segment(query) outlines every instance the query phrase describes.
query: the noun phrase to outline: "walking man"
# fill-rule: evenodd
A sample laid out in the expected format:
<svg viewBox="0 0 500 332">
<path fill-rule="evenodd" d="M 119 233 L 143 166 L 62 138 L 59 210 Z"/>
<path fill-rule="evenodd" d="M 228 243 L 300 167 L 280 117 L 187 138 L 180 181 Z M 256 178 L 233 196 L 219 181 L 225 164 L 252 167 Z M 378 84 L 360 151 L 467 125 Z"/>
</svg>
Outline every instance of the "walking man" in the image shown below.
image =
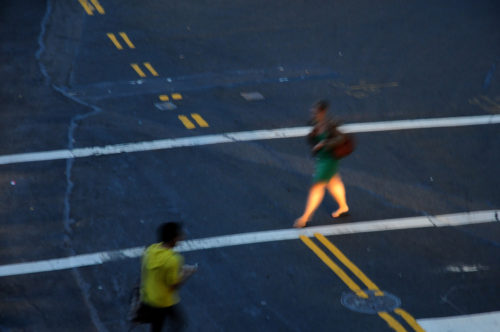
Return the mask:
<svg viewBox="0 0 500 332">
<path fill-rule="evenodd" d="M 183 236 L 182 230 L 180 224 L 175 222 L 168 222 L 161 225 L 158 229 L 158 238 L 160 242 L 153 244 L 147 248 L 142 258 L 141 279 L 141 300 L 142 302 L 141 313 L 151 324 L 151 332 L 161 332 L 165 321 L 168 318 L 172 331 L 182 331 L 186 324 L 185 318 L 180 307 L 180 298 L 178 294 L 179 287 L 197 270 L 197 266 L 192 266 L 184 265 L 184 260 L 182 256 L 173 250 L 177 242 L 181 240 Z"/>
</svg>

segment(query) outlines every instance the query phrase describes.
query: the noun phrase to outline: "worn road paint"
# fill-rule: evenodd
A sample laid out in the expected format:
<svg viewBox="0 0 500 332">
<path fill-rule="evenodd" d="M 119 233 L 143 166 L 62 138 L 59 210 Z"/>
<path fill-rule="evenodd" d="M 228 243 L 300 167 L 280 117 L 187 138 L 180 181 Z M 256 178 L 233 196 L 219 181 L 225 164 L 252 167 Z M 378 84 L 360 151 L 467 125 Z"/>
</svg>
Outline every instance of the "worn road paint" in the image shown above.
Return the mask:
<svg viewBox="0 0 500 332">
<path fill-rule="evenodd" d="M 484 266 L 480 265 L 450 265 L 445 268 L 445 271 L 449 272 L 460 273 L 467 273 L 474 272 L 485 271 L 489 270 L 489 267 Z"/>
<path fill-rule="evenodd" d="M 99 14 L 103 15 L 105 14 L 105 10 L 104 9 L 101 5 L 98 0 L 90 0 L 95 8 Z"/>
<path fill-rule="evenodd" d="M 94 8 L 93 7 L 87 0 L 79 0 L 79 2 L 85 11 L 88 15 L 93 15 Z"/>
<path fill-rule="evenodd" d="M 473 105 L 476 105 L 485 111 L 491 113 L 500 113 L 500 96 L 497 96 L 493 99 L 487 96 L 482 95 L 480 96 L 469 99 L 469 103 Z"/>
</svg>

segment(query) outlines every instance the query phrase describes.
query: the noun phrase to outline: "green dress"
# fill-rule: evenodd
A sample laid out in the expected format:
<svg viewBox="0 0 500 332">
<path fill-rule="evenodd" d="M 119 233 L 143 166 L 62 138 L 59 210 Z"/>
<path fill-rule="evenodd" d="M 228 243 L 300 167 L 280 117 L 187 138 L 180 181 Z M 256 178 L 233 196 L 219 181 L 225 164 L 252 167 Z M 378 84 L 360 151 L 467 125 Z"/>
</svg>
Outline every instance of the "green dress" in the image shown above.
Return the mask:
<svg viewBox="0 0 500 332">
<path fill-rule="evenodd" d="M 317 153 L 315 157 L 315 170 L 313 178 L 314 183 L 328 182 L 338 171 L 338 160 L 334 158 L 331 152 L 326 147 L 322 147 Z M 313 137 L 313 141 L 316 144 L 328 137 L 328 132 L 325 132 Z"/>
</svg>

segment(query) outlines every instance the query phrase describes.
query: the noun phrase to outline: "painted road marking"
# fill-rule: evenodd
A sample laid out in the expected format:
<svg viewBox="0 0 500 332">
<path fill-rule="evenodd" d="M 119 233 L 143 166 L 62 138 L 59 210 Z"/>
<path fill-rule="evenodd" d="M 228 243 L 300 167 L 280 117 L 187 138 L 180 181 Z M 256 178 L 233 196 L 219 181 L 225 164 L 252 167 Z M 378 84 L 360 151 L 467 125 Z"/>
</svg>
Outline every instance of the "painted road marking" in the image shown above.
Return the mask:
<svg viewBox="0 0 500 332">
<path fill-rule="evenodd" d="M 414 317 L 404 310 L 400 308 L 396 308 L 395 310 L 394 308 L 394 312 L 400 316 L 417 332 L 425 332 L 425 331 L 422 327 L 414 318 Z"/>
<path fill-rule="evenodd" d="M 93 11 L 94 9 L 92 5 L 86 0 L 79 0 L 79 2 L 84 9 L 87 14 L 89 15 L 93 15 Z"/>
<path fill-rule="evenodd" d="M 87 102 L 119 97 L 134 96 L 141 94 L 149 95 L 153 93 L 164 93 L 167 84 L 169 91 L 181 91 L 185 92 L 192 91 L 204 91 L 208 89 L 221 88 L 232 88 L 239 89 L 243 86 L 254 86 L 255 84 L 274 83 L 282 73 L 272 69 L 267 69 L 241 70 L 237 70 L 225 71 L 218 73 L 209 72 L 177 77 L 162 77 L 158 79 L 143 79 L 140 81 L 123 80 L 119 81 L 101 82 L 76 87 L 75 90 L 70 89 L 66 91 L 83 97 Z M 309 73 L 303 69 L 286 70 L 291 82 L 297 82 L 336 79 L 338 79 L 338 74 L 329 68 L 310 68 Z M 111 94 L 109 90 L 113 91 Z"/>
<path fill-rule="evenodd" d="M 163 101 L 165 102 L 154 103 L 155 107 L 162 111 L 171 111 L 177 109 L 177 106 L 171 102 L 167 101 Z"/>
<path fill-rule="evenodd" d="M 186 128 L 191 130 L 196 128 L 195 124 L 186 116 L 184 115 L 178 115 L 178 118 L 183 124 Z M 204 127 L 209 127 L 208 123 L 198 114 L 196 113 L 191 113 L 191 116 L 194 121 L 201 127 L 206 128 Z"/>
<path fill-rule="evenodd" d="M 135 49 L 135 46 L 131 41 L 125 32 L 119 32 L 119 34 L 125 42 L 129 48 L 134 49 Z"/>
<path fill-rule="evenodd" d="M 105 14 L 105 10 L 104 9 L 101 5 L 98 0 L 90 0 L 93 5 L 99 14 L 103 15 Z"/>
<path fill-rule="evenodd" d="M 487 112 L 494 113 L 500 113 L 500 97 L 498 96 L 494 98 L 496 99 L 492 99 L 487 96 L 481 95 L 483 96 L 476 97 L 469 100 L 469 104 L 476 105 L 482 109 Z"/>
<path fill-rule="evenodd" d="M 317 233 L 313 235 L 333 254 L 352 272 L 353 272 L 356 277 L 363 282 L 368 289 L 374 291 L 375 296 L 381 296 L 385 295 L 352 261 L 351 261 L 332 243 L 321 234 Z"/>
<path fill-rule="evenodd" d="M 300 235 L 300 238 L 304 244 L 316 254 L 336 275 L 359 297 L 367 299 L 369 297 L 345 272 L 325 254 L 323 250 L 322 250 L 310 239 L 304 235 Z"/>
<path fill-rule="evenodd" d="M 407 330 L 396 320 L 389 314 L 386 312 L 379 312 L 378 315 L 387 322 L 388 325 L 394 330 L 398 332 L 406 332 Z"/>
<path fill-rule="evenodd" d="M 120 43 L 114 33 L 107 33 L 107 35 L 108 37 L 118 50 L 123 50 L 123 46 Z M 135 47 L 128 37 L 124 32 L 119 32 L 119 34 L 125 42 L 126 43 L 128 47 L 132 48 L 136 48 Z"/>
<path fill-rule="evenodd" d="M 394 82 L 375 84 L 369 84 L 364 80 L 360 80 L 359 85 L 347 85 L 341 82 L 336 82 L 332 85 L 337 88 L 343 89 L 347 95 L 354 97 L 359 99 L 368 97 L 372 95 L 380 93 L 382 88 L 398 87 L 400 82 Z"/>
<path fill-rule="evenodd" d="M 487 332 L 500 331 L 500 311 L 485 313 L 478 314 L 438 318 L 418 319 L 417 321 L 423 328 L 427 332 L 441 332 L 445 331 L 462 332 Z"/>
<path fill-rule="evenodd" d="M 146 75 L 145 73 L 140 67 L 137 63 L 130 63 L 131 66 L 136 72 L 140 77 L 146 77 Z M 144 67 L 154 76 L 160 76 L 149 62 L 143 62 Z"/>
<path fill-rule="evenodd" d="M 178 118 L 183 124 L 186 128 L 191 130 L 192 129 L 196 128 L 196 126 L 191 122 L 187 116 L 183 115 L 178 115 Z"/>
<path fill-rule="evenodd" d="M 103 15 L 105 14 L 105 10 L 104 9 L 98 1 L 99 0 L 90 0 L 91 3 L 90 4 L 88 0 L 79 0 L 79 2 L 84 9 L 88 15 L 93 15 L 95 9 L 99 14 Z"/>
<path fill-rule="evenodd" d="M 254 101 L 263 100 L 264 98 L 264 97 L 260 92 L 254 91 L 256 92 L 241 92 L 240 94 L 245 100 L 250 101 Z"/>
<path fill-rule="evenodd" d="M 137 63 L 132 63 L 130 64 L 131 66 L 140 77 L 146 77 L 146 74 L 145 74 Z"/>
<path fill-rule="evenodd" d="M 123 47 L 119 42 L 116 37 L 113 33 L 107 33 L 107 35 L 108 37 L 118 50 L 123 50 Z"/>
<path fill-rule="evenodd" d="M 345 266 L 360 280 L 369 288 L 367 289 L 374 291 L 376 296 L 382 296 L 383 294 L 377 286 L 351 261 L 332 243 L 323 235 L 320 233 L 315 233 L 314 236 Z M 368 295 L 349 277 L 345 273 L 342 269 L 331 260 L 324 251 L 319 248 L 312 240 L 302 234 L 300 238 L 331 270 L 337 274 L 338 277 L 359 297 L 367 299 Z M 378 312 L 379 316 L 384 319 L 391 328 L 398 332 L 407 331 L 404 327 L 387 312 Z M 396 312 L 397 309 L 393 310 L 402 317 L 416 332 L 422 332 L 422 329 L 411 315 L 405 311 L 401 309 Z"/>
<path fill-rule="evenodd" d="M 500 210 L 489 210 L 485 211 L 468 212 L 433 216 L 424 216 L 352 223 L 346 224 L 311 227 L 300 229 L 287 229 L 227 235 L 200 239 L 181 241 L 176 249 L 179 252 L 186 252 L 242 245 L 291 240 L 297 240 L 302 235 L 309 237 L 313 237 L 315 233 L 320 233 L 326 236 L 406 229 L 419 228 L 456 226 L 494 222 L 500 222 Z M 68 257 L 34 262 L 20 263 L 0 266 L 0 277 L 52 271 L 96 265 L 128 258 L 136 258 L 142 255 L 144 247 L 135 247 L 126 249 L 79 255 Z"/>
<path fill-rule="evenodd" d="M 183 99 L 182 95 L 179 93 L 172 93 L 171 96 L 172 99 L 178 101 Z M 169 96 L 165 94 L 161 94 L 163 95 L 159 95 L 159 99 L 162 101 L 169 101 Z"/>
<path fill-rule="evenodd" d="M 199 126 L 204 128 L 209 127 L 208 123 L 204 120 L 202 116 L 196 113 L 191 113 L 191 116 Z"/>
<path fill-rule="evenodd" d="M 466 265 L 460 264 L 462 265 L 451 265 L 447 266 L 444 270 L 448 272 L 459 273 L 468 273 L 482 271 L 486 271 L 490 269 L 489 267 L 480 265 Z"/>
<path fill-rule="evenodd" d="M 58 150 L 39 152 L 15 154 L 0 156 L 0 165 L 5 164 L 21 163 L 87 157 L 94 156 L 168 149 L 226 143 L 273 139 L 293 138 L 306 136 L 310 131 L 312 127 L 297 127 L 289 128 L 227 133 L 192 137 L 178 138 L 103 146 L 104 147 L 91 147 L 68 150 Z M 340 126 L 341 130 L 348 133 L 360 133 L 386 131 L 449 127 L 455 127 L 477 125 L 490 125 L 500 123 L 500 115 L 483 115 L 478 116 L 443 118 L 407 120 L 351 124 Z"/>
<path fill-rule="evenodd" d="M 144 62 L 143 64 L 153 76 L 159 76 L 159 75 L 153 67 L 149 62 Z"/>
</svg>

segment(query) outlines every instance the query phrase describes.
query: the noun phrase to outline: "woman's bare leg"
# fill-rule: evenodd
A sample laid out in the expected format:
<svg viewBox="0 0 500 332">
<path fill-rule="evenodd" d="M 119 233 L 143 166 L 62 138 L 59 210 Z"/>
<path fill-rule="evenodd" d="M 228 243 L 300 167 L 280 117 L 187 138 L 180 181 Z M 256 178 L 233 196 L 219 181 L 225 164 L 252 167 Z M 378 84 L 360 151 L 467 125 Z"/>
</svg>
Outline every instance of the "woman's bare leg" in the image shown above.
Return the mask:
<svg viewBox="0 0 500 332">
<path fill-rule="evenodd" d="M 311 186 L 308 197 L 306 205 L 305 210 L 302 216 L 298 218 L 295 222 L 294 227 L 304 227 L 311 217 L 323 199 L 324 195 L 325 187 L 326 183 L 316 183 Z"/>
<path fill-rule="evenodd" d="M 331 178 L 327 185 L 329 191 L 337 203 L 339 207 L 336 211 L 332 213 L 332 217 L 336 218 L 340 216 L 340 215 L 349 211 L 349 208 L 346 201 L 346 197 L 345 188 L 341 178 L 338 173 L 333 177 Z"/>
</svg>

